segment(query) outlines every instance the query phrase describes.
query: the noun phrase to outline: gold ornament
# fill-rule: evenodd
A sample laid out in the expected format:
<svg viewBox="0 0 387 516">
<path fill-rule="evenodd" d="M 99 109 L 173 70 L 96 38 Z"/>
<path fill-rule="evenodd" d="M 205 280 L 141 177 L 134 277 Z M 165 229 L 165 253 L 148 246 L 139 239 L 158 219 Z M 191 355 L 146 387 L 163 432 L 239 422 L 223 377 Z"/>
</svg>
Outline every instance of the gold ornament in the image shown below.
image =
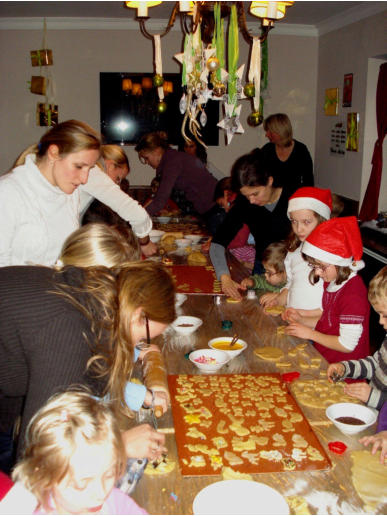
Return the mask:
<svg viewBox="0 0 387 516">
<path fill-rule="evenodd" d="M 215 84 L 213 90 L 213 94 L 217 97 L 222 97 L 226 92 L 226 88 L 224 84 L 220 82 Z"/>
<path fill-rule="evenodd" d="M 248 117 L 247 121 L 249 125 L 255 127 L 260 125 L 263 121 L 263 117 L 261 113 L 257 111 L 258 112 L 252 112 Z"/>
<path fill-rule="evenodd" d="M 247 83 L 244 88 L 244 95 L 245 93 L 246 97 L 250 97 L 250 98 L 255 96 L 255 87 L 253 83 Z"/>
<path fill-rule="evenodd" d="M 154 87 L 158 87 L 162 86 L 164 82 L 164 77 L 163 79 L 162 75 L 156 74 L 157 75 L 153 76 L 153 85 Z"/>
<path fill-rule="evenodd" d="M 160 101 L 157 106 L 157 109 L 158 113 L 162 114 L 166 112 L 167 108 L 167 106 L 166 102 L 162 101 Z"/>
<path fill-rule="evenodd" d="M 218 58 L 214 57 L 210 57 L 207 61 L 206 65 L 209 71 L 213 72 L 217 70 L 219 68 L 220 64 Z"/>
</svg>

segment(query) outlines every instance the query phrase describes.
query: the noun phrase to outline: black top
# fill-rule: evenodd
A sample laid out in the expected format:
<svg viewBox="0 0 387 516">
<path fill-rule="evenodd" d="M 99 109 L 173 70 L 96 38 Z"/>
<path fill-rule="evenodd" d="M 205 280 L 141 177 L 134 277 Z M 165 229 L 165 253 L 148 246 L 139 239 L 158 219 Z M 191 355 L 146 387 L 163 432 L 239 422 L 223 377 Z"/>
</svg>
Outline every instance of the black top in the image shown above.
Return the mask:
<svg viewBox="0 0 387 516">
<path fill-rule="evenodd" d="M 96 384 L 86 372 L 86 365 L 91 353 L 85 335 L 91 336 L 89 321 L 65 298 L 53 292 L 55 284 L 80 285 L 82 280 L 82 269 L 70 268 L 62 273 L 49 268 L 37 266 L 0 267 L 0 427 L 2 432 L 9 431 L 18 415 L 22 416 L 19 447 L 20 452 L 24 438 L 25 429 L 32 416 L 53 394 L 73 384 L 88 384 L 96 392 Z M 82 297 L 77 298 L 82 301 Z"/>
<path fill-rule="evenodd" d="M 314 186 L 313 165 L 312 159 L 306 145 L 294 139 L 294 146 L 292 152 L 286 161 L 281 161 L 277 156 L 274 143 L 267 143 L 262 147 L 262 151 L 265 161 L 272 176 L 278 179 L 278 185 L 283 185 L 288 187 L 294 191 L 300 187 L 309 186 Z"/>
<path fill-rule="evenodd" d="M 219 244 L 226 248 L 244 224 L 247 224 L 255 240 L 255 245 L 257 258 L 260 259 L 263 252 L 270 243 L 279 241 L 284 239 L 288 236 L 291 226 L 290 222 L 287 216 L 288 199 L 293 192 L 287 188 L 283 188 L 281 195 L 273 211 L 269 211 L 266 207 L 251 204 L 243 195 L 239 194 L 230 210 L 227 214 L 223 222 L 219 227 L 213 239 L 213 243 Z"/>
</svg>

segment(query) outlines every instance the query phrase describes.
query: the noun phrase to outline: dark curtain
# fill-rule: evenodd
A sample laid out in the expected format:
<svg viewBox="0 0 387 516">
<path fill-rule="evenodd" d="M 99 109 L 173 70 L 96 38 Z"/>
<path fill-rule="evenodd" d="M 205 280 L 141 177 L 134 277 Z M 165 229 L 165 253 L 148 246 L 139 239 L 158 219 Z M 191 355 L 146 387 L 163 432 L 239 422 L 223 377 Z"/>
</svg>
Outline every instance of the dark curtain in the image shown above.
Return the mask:
<svg viewBox="0 0 387 516">
<path fill-rule="evenodd" d="M 375 144 L 372 160 L 372 169 L 369 181 L 359 215 L 360 220 L 367 221 L 376 219 L 378 214 L 378 203 L 381 181 L 383 161 L 383 143 L 387 130 L 387 63 L 383 63 L 380 67 L 376 95 L 376 104 L 377 126 L 378 138 Z"/>
</svg>

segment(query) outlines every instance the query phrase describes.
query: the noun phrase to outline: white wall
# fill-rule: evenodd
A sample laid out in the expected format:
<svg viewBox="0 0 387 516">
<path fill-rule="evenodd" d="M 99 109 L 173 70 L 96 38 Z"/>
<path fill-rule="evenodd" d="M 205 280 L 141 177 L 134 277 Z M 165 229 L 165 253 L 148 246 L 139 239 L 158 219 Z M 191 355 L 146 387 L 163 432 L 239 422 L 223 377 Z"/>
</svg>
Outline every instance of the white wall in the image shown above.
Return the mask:
<svg viewBox="0 0 387 516">
<path fill-rule="evenodd" d="M 316 117 L 316 141 L 315 162 L 316 182 L 323 187 L 329 187 L 335 192 L 355 200 L 360 200 L 363 194 L 368 181 L 363 165 L 363 156 L 369 153 L 368 147 L 374 143 L 365 130 L 368 66 L 368 59 L 386 53 L 387 9 L 381 13 L 323 35 L 319 37 L 317 106 Z M 330 154 L 329 149 L 331 129 L 337 121 L 342 121 L 346 125 L 347 113 L 356 112 L 360 114 L 359 133 L 359 152 L 348 152 L 342 157 Z M 326 116 L 323 109 L 326 88 L 339 88 L 339 116 Z M 347 73 L 354 73 L 353 83 L 352 106 L 348 108 L 342 108 L 343 77 Z M 385 206 L 386 190 L 380 195 L 380 205 Z M 386 174 L 386 163 L 384 163 L 384 177 Z"/>
<path fill-rule="evenodd" d="M 53 50 L 54 64 L 51 70 L 55 79 L 60 122 L 70 118 L 80 119 L 99 129 L 100 120 L 99 109 L 99 72 L 151 72 L 153 68 L 152 44 L 136 30 L 51 30 L 48 22 L 47 46 Z M 26 84 L 32 75 L 38 75 L 39 69 L 31 67 L 30 50 L 41 48 L 42 34 L 40 30 L 0 30 L 0 46 L 3 58 L 0 63 L 0 93 L 1 105 L 0 132 L 1 138 L 0 169 L 2 173 L 10 168 L 16 157 L 24 148 L 38 140 L 46 129 L 35 125 L 35 111 L 37 102 L 42 102 L 45 98 L 30 93 Z M 282 111 L 289 115 L 293 123 L 295 137 L 307 145 L 313 157 L 314 150 L 316 119 L 317 57 L 318 37 L 308 36 L 290 36 L 278 34 L 275 29 L 269 34 L 269 72 L 270 96 L 265 105 L 265 115 Z M 264 143 L 265 139 L 262 127 L 252 128 L 247 125 L 246 119 L 251 110 L 250 101 L 244 100 L 241 117 L 246 132 L 242 135 L 236 135 L 229 146 L 225 146 L 223 134 L 220 135 L 220 147 L 209 147 L 209 160 L 226 175 L 237 157 Z M 163 67 L 164 72 L 180 72 L 179 66 L 171 56 L 181 50 L 182 33 L 173 30 L 162 39 Z M 153 170 L 140 164 L 132 146 L 125 146 L 132 168 L 130 178 L 131 184 L 149 184 L 154 174 Z M 240 63 L 247 61 L 248 46 L 240 35 Z"/>
</svg>

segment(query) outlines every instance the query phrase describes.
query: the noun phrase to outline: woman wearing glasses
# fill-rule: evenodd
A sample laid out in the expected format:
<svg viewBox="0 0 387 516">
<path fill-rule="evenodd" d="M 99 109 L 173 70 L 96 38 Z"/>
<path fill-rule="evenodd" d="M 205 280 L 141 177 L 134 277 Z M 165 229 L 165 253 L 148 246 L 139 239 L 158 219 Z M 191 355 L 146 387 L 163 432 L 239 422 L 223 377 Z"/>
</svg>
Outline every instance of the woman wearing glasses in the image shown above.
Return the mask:
<svg viewBox="0 0 387 516">
<path fill-rule="evenodd" d="M 174 285 L 171 276 L 160 264 L 144 261 L 131 263 L 111 269 L 96 266 L 84 268 L 69 266 L 59 270 L 39 266 L 9 267 L 0 268 L 0 397 L 0 432 L 8 434 L 20 414 L 21 420 L 18 454 L 22 451 L 26 426 L 33 415 L 53 394 L 73 384 L 87 384 L 97 396 L 108 395 L 123 424 L 134 415 L 125 402 L 125 390 L 132 373 L 136 345 L 142 340 L 160 335 L 175 318 Z M 129 456 L 136 458 L 146 457 L 153 459 L 163 452 L 164 436 L 143 425 L 131 430 L 124 436 Z M 145 398 L 145 405 L 153 400 Z"/>
<path fill-rule="evenodd" d="M 211 210 L 214 206 L 213 196 L 217 181 L 210 173 L 200 159 L 187 153 L 174 150 L 169 146 L 165 132 L 152 132 L 144 135 L 134 149 L 138 152 L 140 161 L 156 170 L 156 176 L 159 181 L 159 188 L 150 203 L 145 207 L 148 213 L 152 216 L 159 212 L 164 207 L 171 195 L 173 189 L 184 192 L 186 198 L 193 206 L 195 212 L 208 222 L 212 215 Z"/>
<path fill-rule="evenodd" d="M 322 302 L 322 310 L 298 310 L 291 308 L 286 310 L 282 315 L 283 319 L 290 322 L 285 331 L 289 335 L 313 341 L 315 347 L 329 363 L 339 362 L 345 360 L 355 360 L 369 356 L 369 316 L 370 308 L 367 296 L 367 289 L 357 271 L 364 267 L 364 263 L 361 259 L 363 252 L 362 241 L 356 218 L 352 217 L 344 217 L 331 219 L 318 225 L 306 239 L 302 248 L 302 252 L 311 269 L 309 278 L 312 284 L 317 283 L 321 278 L 324 283 L 324 288 Z"/>
</svg>

